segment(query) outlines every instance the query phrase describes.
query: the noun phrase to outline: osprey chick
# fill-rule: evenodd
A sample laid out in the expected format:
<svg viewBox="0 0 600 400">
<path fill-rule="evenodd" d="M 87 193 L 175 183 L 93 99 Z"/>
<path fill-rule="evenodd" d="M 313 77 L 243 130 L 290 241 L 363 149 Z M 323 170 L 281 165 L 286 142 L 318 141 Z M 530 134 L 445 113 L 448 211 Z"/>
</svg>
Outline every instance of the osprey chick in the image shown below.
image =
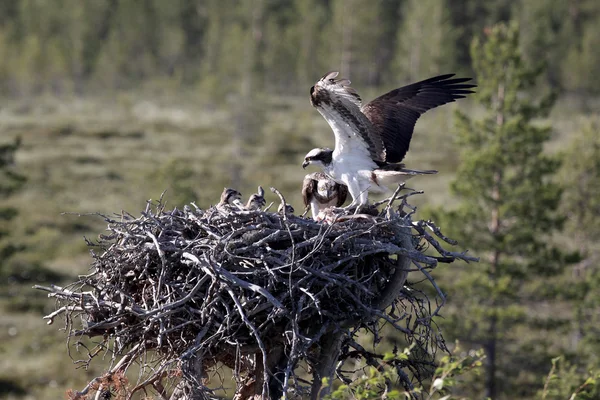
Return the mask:
<svg viewBox="0 0 600 400">
<path fill-rule="evenodd" d="M 295 211 L 293 207 L 289 204 L 286 204 L 285 207 L 285 214 L 288 214 L 293 215 Z M 278 213 L 283 214 L 284 212 L 283 203 L 280 203 L 278 207 Z"/>
<path fill-rule="evenodd" d="M 368 192 L 389 192 L 388 186 L 401 183 L 416 175 L 438 173 L 434 170 L 423 171 L 406 169 L 403 164 L 399 164 L 407 153 L 415 125 L 420 115 L 433 108 L 466 97 L 476 85 L 465 84 L 470 78 L 450 79 L 454 74 L 441 75 L 393 90 L 375 99 L 363 106 L 360 97 L 347 79 L 335 79 L 339 72 L 330 72 L 321 78 L 310 90 L 310 101 L 332 128 L 335 138 L 335 150 L 319 148 L 311 150 L 304 159 L 303 168 L 311 164 L 319 165 L 324 172 L 337 182 L 347 185 L 353 200 L 349 206 L 368 204 Z"/>
<path fill-rule="evenodd" d="M 302 194 L 305 207 L 310 207 L 313 219 L 317 221 L 321 210 L 331 207 L 341 207 L 346 200 L 348 193 L 348 189 L 346 185 L 335 182 L 330 177 L 323 173 L 319 172 L 315 172 L 305 176 L 302 188 Z"/>
<path fill-rule="evenodd" d="M 220 198 L 220 201 L 217 205 L 217 207 L 223 207 L 227 205 L 234 206 L 239 209 L 243 209 L 244 208 L 240 201 L 241 197 L 241 193 L 234 189 L 228 188 L 224 188 Z"/>
<path fill-rule="evenodd" d="M 266 201 L 264 197 L 264 191 L 262 187 L 258 185 L 258 191 L 250 196 L 245 207 L 245 209 L 250 210 L 259 210 L 266 206 Z"/>
</svg>

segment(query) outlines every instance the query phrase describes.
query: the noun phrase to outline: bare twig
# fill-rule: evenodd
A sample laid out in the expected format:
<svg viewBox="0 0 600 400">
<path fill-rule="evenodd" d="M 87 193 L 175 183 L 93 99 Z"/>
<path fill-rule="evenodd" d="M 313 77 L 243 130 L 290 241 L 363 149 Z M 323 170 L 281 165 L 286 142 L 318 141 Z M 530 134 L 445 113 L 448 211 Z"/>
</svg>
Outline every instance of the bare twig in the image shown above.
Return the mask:
<svg viewBox="0 0 600 400">
<path fill-rule="evenodd" d="M 400 185 L 392 196 L 375 206 L 385 205 L 378 215 L 339 215 L 333 225 L 323 224 L 289 213 L 274 213 L 258 209 L 247 210 L 225 204 L 204 210 L 195 205 L 167 211 L 163 202 L 148 202 L 139 218 L 123 212 L 112 216 L 99 215 L 108 223 L 108 233 L 89 245 L 94 247 L 92 271 L 69 286 L 34 286 L 57 300 L 57 309 L 44 317 L 50 325 L 58 316 L 66 317 L 68 337 L 96 337 L 95 347 L 87 349 L 85 342 L 77 341 L 85 357 L 77 361 L 86 366 L 100 354 L 112 360 L 110 373 L 125 372 L 134 361 L 141 365 L 139 378 L 129 394 L 152 387 L 165 399 L 170 387 L 192 387 L 207 393 L 224 385 L 205 387 L 207 373 L 222 364 L 233 369 L 239 398 L 244 392 L 265 398 L 272 389 L 288 399 L 291 395 L 308 397 L 312 386 L 314 396 L 321 382 L 305 382 L 296 371 L 305 362 L 321 377 L 332 378 L 336 365 L 359 353 L 372 365 L 378 365 L 354 340 L 360 328 L 372 333 L 374 347 L 381 338 L 380 329 L 387 324 L 406 337 L 407 342 L 419 347 L 422 356 L 397 366 L 400 377 L 413 376 L 420 380 L 432 369 L 434 351 L 446 348 L 434 321 L 446 299 L 430 272 L 438 263 L 458 259 L 469 261 L 478 260 L 463 253 L 448 251 L 439 243 L 455 244 L 430 221 L 412 221 L 415 209 L 406 202 L 409 197 L 421 193 L 414 191 L 400 196 Z M 427 295 L 406 281 L 409 270 L 417 272 L 436 293 L 437 307 L 433 307 Z M 92 380 L 82 391 L 73 393 L 80 396 L 111 389 L 114 384 L 103 376 Z M 414 247 L 418 241 L 427 241 L 441 256 L 425 255 Z M 163 380 L 181 379 L 185 385 L 164 385 Z M 271 188 L 285 209 L 286 198 L 275 188 Z M 353 343 L 352 349 L 342 346 L 342 338 Z M 402 384 L 410 389 L 410 381 L 402 377 Z M 402 204 L 391 209 L 399 199 Z"/>
</svg>

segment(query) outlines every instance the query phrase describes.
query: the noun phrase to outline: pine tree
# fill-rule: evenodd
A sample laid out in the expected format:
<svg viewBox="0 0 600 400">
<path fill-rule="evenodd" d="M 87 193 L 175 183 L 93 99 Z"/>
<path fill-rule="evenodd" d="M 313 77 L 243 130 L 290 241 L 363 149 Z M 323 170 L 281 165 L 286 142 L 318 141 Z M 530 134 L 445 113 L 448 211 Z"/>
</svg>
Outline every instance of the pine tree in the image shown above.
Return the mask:
<svg viewBox="0 0 600 400">
<path fill-rule="evenodd" d="M 597 133 L 600 129 L 600 119 L 590 119 L 564 152 L 565 162 L 560 171 L 560 177 L 565 189 L 562 206 L 568 218 L 565 231 L 572 240 L 576 250 L 581 254 L 582 260 L 573 266 L 570 279 L 573 287 L 570 298 L 574 305 L 575 314 L 573 319 L 574 343 L 577 364 L 581 367 L 592 367 L 600 364 L 600 294 L 597 289 L 600 284 L 600 221 L 600 137 Z"/>
<path fill-rule="evenodd" d="M 295 0 L 294 14 L 298 16 L 293 27 L 296 35 L 297 51 L 297 62 L 295 70 L 296 78 L 301 87 L 310 87 L 318 77 L 325 73 L 330 67 L 326 61 L 328 54 L 327 43 L 322 43 L 321 34 L 327 18 L 327 9 L 321 0 Z"/>
<path fill-rule="evenodd" d="M 409 82 L 417 81 L 440 73 L 454 70 L 455 62 L 455 46 L 457 31 L 451 24 L 449 10 L 445 1 L 435 0 L 408 0 L 399 11 L 402 22 L 398 27 L 396 42 L 396 51 L 394 63 L 395 76 L 401 76 Z M 423 40 L 424 36 L 428 40 Z"/>
<path fill-rule="evenodd" d="M 459 274 L 453 269 L 454 284 L 446 283 L 445 287 L 451 288 L 448 298 L 455 311 L 445 326 L 447 332 L 464 342 L 485 347 L 486 357 L 485 395 L 497 400 L 503 392 L 521 398 L 530 394 L 541 381 L 549 359 L 545 353 L 544 335 L 529 331 L 536 325 L 550 325 L 545 315 L 528 311 L 535 306 L 536 294 L 532 288 L 533 283 L 560 272 L 562 268 L 561 255 L 549 242 L 550 236 L 560 228 L 563 218 L 556 212 L 561 196 L 561 188 L 550 180 L 560 166 L 559 159 L 543 152 L 544 143 L 550 138 L 551 129 L 531 122 L 536 118 L 544 117 L 550 110 L 554 98 L 551 94 L 534 102 L 529 95 L 544 68 L 531 68 L 524 63 L 519 48 L 519 29 L 515 23 L 500 24 L 488 29 L 484 39 L 475 38 L 470 49 L 478 86 L 477 100 L 485 111 L 483 118 L 477 119 L 463 113 L 457 115 L 458 141 L 461 163 L 450 189 L 460 200 L 458 207 L 450 212 L 440 210 L 435 213 L 453 235 L 460 237 L 481 260 L 478 264 L 467 265 Z"/>
<path fill-rule="evenodd" d="M 330 22 L 324 36 L 328 40 L 329 52 L 329 62 L 332 70 L 339 70 L 342 75 L 358 82 L 373 83 L 377 81 L 377 74 L 380 67 L 376 62 L 379 50 L 386 39 L 382 37 L 384 31 L 382 27 L 382 0 L 371 1 L 367 3 L 359 0 L 334 0 L 330 2 L 331 12 Z"/>
</svg>

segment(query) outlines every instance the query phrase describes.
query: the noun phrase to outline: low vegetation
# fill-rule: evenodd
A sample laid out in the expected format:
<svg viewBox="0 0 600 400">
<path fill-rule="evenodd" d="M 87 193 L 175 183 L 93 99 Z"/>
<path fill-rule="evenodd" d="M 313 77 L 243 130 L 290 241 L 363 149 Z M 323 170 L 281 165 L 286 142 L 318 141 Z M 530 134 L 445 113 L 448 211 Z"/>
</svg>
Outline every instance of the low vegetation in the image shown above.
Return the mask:
<svg viewBox="0 0 600 400">
<path fill-rule="evenodd" d="M 432 0 L 374 1 L 368 8 L 359 0 L 254 1 L 235 8 L 231 2 L 182 0 L 166 7 L 161 0 L 138 2 L 48 2 L 0 0 L 0 94 L 4 96 L 0 117 L 0 395 L 6 399 L 62 398 L 68 388 L 81 388 L 109 367 L 100 363 L 78 371 L 68 352 L 87 352 L 86 347 L 64 349 L 64 333 L 40 320 L 55 307 L 43 294 L 30 289 L 33 284 L 63 283 L 87 272 L 92 262 L 84 237 L 94 239 L 106 229 L 104 221 L 85 213 L 123 214 L 143 208 L 147 200 L 162 197 L 170 209 L 194 202 L 201 208 L 210 208 L 225 186 L 239 189 L 246 198 L 258 185 L 278 187 L 298 213 L 302 208 L 299 189 L 305 172 L 299 166 L 308 148 L 334 145 L 330 129 L 308 102 L 308 87 L 327 70 L 340 69 L 367 100 L 386 89 L 437 73 L 456 72 L 470 76 L 479 71 L 469 50 L 473 38 L 482 41 L 494 33 L 493 23 L 518 20 L 521 62 L 539 71 L 539 89 L 524 84 L 511 93 L 518 109 L 512 121 L 495 132 L 488 105 L 466 101 L 429 112 L 418 123 L 406 164 L 421 169 L 438 169 L 440 174 L 411 180 L 409 185 L 426 193 L 415 200 L 418 218 L 435 217 L 443 226 L 451 209 L 462 223 L 481 210 L 506 216 L 500 223 L 525 227 L 518 231 L 495 229 L 481 219 L 476 230 L 456 229 L 466 248 L 475 247 L 485 259 L 497 244 L 504 246 L 494 274 L 488 262 L 479 270 L 464 267 L 432 270 L 448 301 L 438 322 L 448 342 L 459 338 L 468 351 L 496 342 L 496 398 L 584 399 L 598 397 L 598 388 L 592 384 L 599 365 L 599 211 L 600 154 L 597 45 L 600 10 L 598 1 L 488 1 L 442 2 Z M 527 136 L 513 135 L 516 159 L 505 160 L 476 138 L 460 135 L 475 153 L 490 155 L 487 159 L 462 157 L 454 112 L 460 106 L 463 131 L 506 133 L 525 125 Z M 502 191 L 511 195 L 507 204 L 464 180 L 480 178 L 498 161 L 514 174 Z M 483 374 L 466 374 L 451 390 L 453 396 L 478 399 L 491 392 Z M 550 114 L 535 113 L 526 99 L 539 99 L 548 91 L 560 93 Z M 526 163 L 529 156 L 561 160 L 532 181 L 537 166 Z M 405 347 L 398 335 L 384 333 L 380 341 L 390 350 Z M 525 152 L 518 139 L 536 136 Z M 564 195 L 559 201 L 547 188 L 555 188 Z M 494 297 L 490 303 L 481 302 L 487 295 L 486 287 Z M 495 60 L 503 51 L 485 50 Z M 541 250 L 561 247 L 561 255 Z M 460 181 L 451 193 L 450 182 L 459 177 Z M 492 80 L 505 72 L 501 69 L 491 74 Z M 536 202 L 536 193 L 549 202 Z M 519 182 L 517 171 L 528 179 Z M 548 225 L 550 219 L 565 223 Z"/>
</svg>

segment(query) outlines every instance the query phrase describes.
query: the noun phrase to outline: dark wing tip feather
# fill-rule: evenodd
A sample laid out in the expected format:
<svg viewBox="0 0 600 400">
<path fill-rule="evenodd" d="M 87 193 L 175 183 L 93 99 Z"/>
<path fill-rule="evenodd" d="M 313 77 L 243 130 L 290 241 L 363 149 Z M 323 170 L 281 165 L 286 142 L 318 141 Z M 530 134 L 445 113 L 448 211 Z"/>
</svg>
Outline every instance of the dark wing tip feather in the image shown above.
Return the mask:
<svg viewBox="0 0 600 400">
<path fill-rule="evenodd" d="M 463 98 L 472 93 L 476 85 L 469 82 L 472 78 L 453 78 L 456 74 L 445 74 L 423 80 L 391 91 L 373 100 L 362 108 L 363 112 L 375 127 L 383 141 L 385 150 L 383 161 L 394 163 L 401 161 L 408 150 L 416 122 L 421 115 L 431 109 L 442 105 Z"/>
<path fill-rule="evenodd" d="M 421 84 L 435 82 L 445 80 L 447 80 L 452 77 L 455 76 L 455 73 L 451 73 L 447 74 L 444 74 L 436 76 L 420 81 L 414 84 Z M 456 78 L 459 79 L 465 79 L 463 78 Z"/>
</svg>

